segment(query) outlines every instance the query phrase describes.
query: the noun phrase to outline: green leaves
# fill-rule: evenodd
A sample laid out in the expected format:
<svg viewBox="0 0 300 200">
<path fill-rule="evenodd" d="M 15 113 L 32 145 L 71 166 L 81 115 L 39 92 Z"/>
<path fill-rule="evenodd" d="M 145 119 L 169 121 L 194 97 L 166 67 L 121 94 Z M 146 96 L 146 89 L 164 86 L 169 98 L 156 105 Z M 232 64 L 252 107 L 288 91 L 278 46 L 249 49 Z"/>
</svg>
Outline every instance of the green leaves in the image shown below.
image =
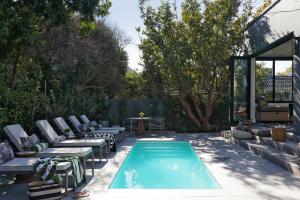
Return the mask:
<svg viewBox="0 0 300 200">
<path fill-rule="evenodd" d="M 181 17 L 178 17 L 177 9 L 172 7 L 169 1 L 162 1 L 161 5 L 156 9 L 148 5 L 146 1 L 140 1 L 141 16 L 144 22 L 145 29 L 141 31 L 142 36 L 140 48 L 143 53 L 142 57 L 144 66 L 144 74 L 156 72 L 163 81 L 152 85 L 157 85 L 162 84 L 162 89 L 161 93 L 168 91 L 168 94 L 178 93 L 185 111 L 198 126 L 207 126 L 207 122 L 210 118 L 216 102 L 228 95 L 229 87 L 229 74 L 227 65 L 230 57 L 235 54 L 240 50 L 246 35 L 243 31 L 251 14 L 249 1 L 235 0 L 223 0 L 207 1 L 185 0 L 182 6 Z M 149 79 L 146 81 L 154 81 L 152 77 L 145 75 Z"/>
</svg>

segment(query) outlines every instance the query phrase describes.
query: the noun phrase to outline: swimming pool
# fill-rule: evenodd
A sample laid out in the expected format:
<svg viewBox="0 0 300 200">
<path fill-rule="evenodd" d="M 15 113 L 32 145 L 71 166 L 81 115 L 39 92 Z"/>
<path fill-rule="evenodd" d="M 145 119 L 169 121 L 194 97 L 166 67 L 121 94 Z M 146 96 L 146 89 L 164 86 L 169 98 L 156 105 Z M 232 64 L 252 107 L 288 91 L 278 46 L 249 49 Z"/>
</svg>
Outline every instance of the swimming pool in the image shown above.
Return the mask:
<svg viewBox="0 0 300 200">
<path fill-rule="evenodd" d="M 124 162 L 123 163 L 110 186 L 111 189 L 122 188 L 158 189 L 220 189 L 221 187 L 206 167 L 205 165 L 199 158 L 191 146 L 188 142 L 137 142 L 134 146 Z"/>
</svg>

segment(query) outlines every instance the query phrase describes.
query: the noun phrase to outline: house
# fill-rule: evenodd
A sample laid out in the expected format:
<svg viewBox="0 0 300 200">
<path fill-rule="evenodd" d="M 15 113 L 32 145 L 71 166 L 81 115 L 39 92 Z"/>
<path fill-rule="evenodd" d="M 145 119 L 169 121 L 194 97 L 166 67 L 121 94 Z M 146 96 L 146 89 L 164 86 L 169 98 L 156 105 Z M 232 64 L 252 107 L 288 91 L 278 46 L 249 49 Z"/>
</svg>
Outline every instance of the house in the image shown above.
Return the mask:
<svg viewBox="0 0 300 200">
<path fill-rule="evenodd" d="M 231 85 L 231 121 L 237 121 L 238 119 L 236 114 L 239 107 L 247 107 L 246 111 L 249 119 L 253 122 L 259 121 L 262 113 L 258 109 L 258 104 L 257 99 L 263 96 L 267 102 L 266 109 L 264 114 L 268 114 L 269 118 L 267 121 L 289 121 L 289 114 L 293 114 L 293 122 L 296 134 L 300 135 L 300 47 L 299 43 L 300 29 L 300 1 L 296 0 L 276 0 L 259 16 L 250 22 L 246 30 L 249 36 L 245 44 L 245 52 L 243 56 L 237 56 L 233 57 L 231 65 L 232 78 Z M 289 109 L 294 111 L 289 113 Z"/>
</svg>

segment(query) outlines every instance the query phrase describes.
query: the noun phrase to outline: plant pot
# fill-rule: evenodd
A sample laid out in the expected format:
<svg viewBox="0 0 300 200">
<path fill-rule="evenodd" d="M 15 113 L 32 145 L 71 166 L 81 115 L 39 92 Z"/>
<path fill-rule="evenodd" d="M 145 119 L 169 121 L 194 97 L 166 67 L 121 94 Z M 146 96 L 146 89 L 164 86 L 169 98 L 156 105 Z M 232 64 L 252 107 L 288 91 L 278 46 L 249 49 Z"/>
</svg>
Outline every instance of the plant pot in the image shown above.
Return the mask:
<svg viewBox="0 0 300 200">
<path fill-rule="evenodd" d="M 273 141 L 280 142 L 285 142 L 286 140 L 287 135 L 286 133 L 286 129 L 284 128 L 271 128 L 271 133 Z"/>
</svg>

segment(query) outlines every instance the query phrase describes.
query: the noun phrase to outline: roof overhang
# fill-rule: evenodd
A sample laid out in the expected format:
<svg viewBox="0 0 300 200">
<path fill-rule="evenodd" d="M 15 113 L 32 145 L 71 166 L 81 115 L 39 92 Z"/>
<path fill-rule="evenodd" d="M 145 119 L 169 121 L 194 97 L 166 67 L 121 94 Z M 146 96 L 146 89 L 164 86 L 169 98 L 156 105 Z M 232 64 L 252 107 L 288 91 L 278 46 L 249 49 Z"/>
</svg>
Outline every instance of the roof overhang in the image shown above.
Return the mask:
<svg viewBox="0 0 300 200">
<path fill-rule="evenodd" d="M 260 58 L 261 57 L 272 58 L 276 57 L 285 58 L 291 58 L 293 55 L 293 43 L 294 33 L 292 32 L 275 41 L 270 44 L 264 48 L 250 55 L 252 57 Z"/>
</svg>

